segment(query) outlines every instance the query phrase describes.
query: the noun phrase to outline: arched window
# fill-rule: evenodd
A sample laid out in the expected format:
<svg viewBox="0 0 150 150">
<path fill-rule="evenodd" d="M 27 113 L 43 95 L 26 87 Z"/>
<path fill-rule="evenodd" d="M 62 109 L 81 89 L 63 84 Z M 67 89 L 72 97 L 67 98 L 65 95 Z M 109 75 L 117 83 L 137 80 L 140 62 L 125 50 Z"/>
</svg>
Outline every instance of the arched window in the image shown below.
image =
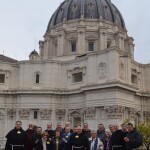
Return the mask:
<svg viewBox="0 0 150 150">
<path fill-rule="evenodd" d="M 38 84 L 40 81 L 40 75 L 38 74 L 36 74 L 36 80 L 35 81 L 37 82 L 34 82 Z"/>
</svg>

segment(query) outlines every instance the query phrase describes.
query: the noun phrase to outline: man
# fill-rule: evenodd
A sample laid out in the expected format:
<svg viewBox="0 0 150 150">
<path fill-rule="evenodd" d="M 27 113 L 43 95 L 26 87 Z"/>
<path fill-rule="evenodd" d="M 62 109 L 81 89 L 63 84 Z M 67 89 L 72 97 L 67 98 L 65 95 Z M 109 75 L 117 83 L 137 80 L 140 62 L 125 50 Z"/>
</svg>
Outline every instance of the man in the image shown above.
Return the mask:
<svg viewBox="0 0 150 150">
<path fill-rule="evenodd" d="M 97 137 L 96 131 L 94 129 L 91 134 L 91 138 L 89 138 L 89 140 L 90 150 L 103 150 L 104 148 L 102 141 L 98 138 Z"/>
<path fill-rule="evenodd" d="M 69 141 L 72 134 L 70 132 L 70 127 L 66 127 L 65 130 L 65 132 L 61 137 L 65 144 L 64 145 L 64 150 L 69 150 Z"/>
<path fill-rule="evenodd" d="M 65 129 L 66 127 L 70 127 L 70 133 L 73 133 L 73 131 L 70 126 L 70 122 L 68 120 L 66 123 L 65 121 L 65 125 L 64 129 L 63 129 L 61 134 L 64 134 L 65 133 Z"/>
<path fill-rule="evenodd" d="M 31 139 L 32 135 L 36 132 L 33 130 L 33 124 L 31 123 L 29 123 L 28 128 L 26 131 L 26 142 L 25 149 L 28 150 L 33 150 L 33 147 L 31 143 Z"/>
<path fill-rule="evenodd" d="M 77 126 L 74 126 L 73 129 L 73 133 L 76 133 L 77 131 Z"/>
<path fill-rule="evenodd" d="M 123 136 L 126 137 L 128 132 L 127 130 L 127 126 L 124 122 L 122 125 L 121 123 L 122 133 L 123 131 Z M 124 149 L 126 150 L 126 142 L 124 140 L 123 145 Z"/>
<path fill-rule="evenodd" d="M 82 133 L 85 134 L 89 139 L 91 136 L 91 131 L 88 127 L 88 123 L 84 123 L 83 126 Z"/>
<path fill-rule="evenodd" d="M 125 143 L 126 141 L 127 150 L 134 150 L 132 149 L 136 150 L 139 149 L 139 148 L 142 144 L 142 138 L 140 134 L 136 131 L 136 128 L 135 130 L 132 123 L 128 123 L 127 125 L 128 133 L 127 132 L 127 137 L 124 138 Z"/>
<path fill-rule="evenodd" d="M 114 130 L 114 127 L 111 123 L 109 126 L 109 130 L 110 130 L 112 134 Z"/>
<path fill-rule="evenodd" d="M 62 126 L 60 122 L 57 122 L 57 125 L 55 130 L 54 131 L 54 135 L 56 131 L 60 131 L 60 135 L 64 134 L 63 133 L 63 131 Z"/>
<path fill-rule="evenodd" d="M 105 136 L 105 129 L 103 124 L 99 124 L 98 127 L 97 133 L 97 137 L 101 139 L 102 140 Z"/>
<path fill-rule="evenodd" d="M 110 149 L 115 150 L 125 150 L 124 143 L 124 135 L 122 131 L 121 129 L 120 131 L 118 124 L 115 124 L 114 127 L 114 132 L 112 134 L 110 141 Z"/>
<path fill-rule="evenodd" d="M 69 150 L 89 150 L 89 144 L 87 136 L 82 133 L 82 129 L 81 126 L 78 126 L 77 129 L 77 133 L 72 134 L 71 138 L 70 136 L 69 145 Z"/>
<path fill-rule="evenodd" d="M 48 133 L 50 141 L 54 136 L 54 131 L 52 129 L 52 124 L 50 123 L 47 124 L 47 129 L 45 131 Z"/>
<path fill-rule="evenodd" d="M 37 127 L 37 132 L 34 133 L 31 137 L 31 142 L 34 150 L 35 148 L 36 150 L 36 146 L 38 142 L 38 141 L 42 139 L 42 127 Z"/>
<path fill-rule="evenodd" d="M 125 133 L 129 132 L 127 130 L 127 125 L 123 123 L 121 126 L 123 132 Z"/>
<path fill-rule="evenodd" d="M 16 121 L 15 128 L 13 129 L 6 135 L 7 141 L 6 140 L 5 150 L 13 150 L 11 149 L 16 150 L 24 150 L 24 148 L 26 141 L 26 134 L 24 130 L 22 128 L 22 122 L 20 121 Z"/>
</svg>

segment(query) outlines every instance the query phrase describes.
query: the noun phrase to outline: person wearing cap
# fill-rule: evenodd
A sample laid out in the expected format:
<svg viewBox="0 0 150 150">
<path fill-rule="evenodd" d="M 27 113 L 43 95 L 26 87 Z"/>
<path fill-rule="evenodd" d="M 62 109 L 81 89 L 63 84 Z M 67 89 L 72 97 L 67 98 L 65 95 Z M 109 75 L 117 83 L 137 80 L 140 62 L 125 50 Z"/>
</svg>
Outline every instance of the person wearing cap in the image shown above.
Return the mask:
<svg viewBox="0 0 150 150">
<path fill-rule="evenodd" d="M 104 148 L 102 141 L 98 138 L 97 139 L 97 134 L 95 130 L 94 129 L 91 133 L 91 138 L 89 138 L 89 146 L 90 150 L 103 150 Z"/>
</svg>

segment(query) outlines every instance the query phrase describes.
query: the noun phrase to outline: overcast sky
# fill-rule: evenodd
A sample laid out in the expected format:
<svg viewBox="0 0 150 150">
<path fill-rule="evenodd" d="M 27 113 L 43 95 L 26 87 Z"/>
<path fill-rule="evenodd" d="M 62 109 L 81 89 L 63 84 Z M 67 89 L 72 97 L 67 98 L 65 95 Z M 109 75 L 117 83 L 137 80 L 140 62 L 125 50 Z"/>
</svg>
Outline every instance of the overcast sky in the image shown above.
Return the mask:
<svg viewBox="0 0 150 150">
<path fill-rule="evenodd" d="M 23 60 L 28 59 L 30 52 L 34 49 L 38 50 L 38 41 L 43 39 L 43 36 L 45 32 L 50 18 L 52 14 L 62 1 L 63 0 L 12 0 L 14 1 L 6 0 L 2 0 L 0 7 L 0 54 L 3 54 L 3 50 L 5 55 L 14 58 L 18 60 Z M 135 41 L 134 40 L 135 46 L 135 59 L 139 62 L 146 63 L 150 63 L 150 0 L 111 0 L 118 8 L 122 14 L 124 18 L 128 32 L 129 36 L 134 37 Z"/>
</svg>

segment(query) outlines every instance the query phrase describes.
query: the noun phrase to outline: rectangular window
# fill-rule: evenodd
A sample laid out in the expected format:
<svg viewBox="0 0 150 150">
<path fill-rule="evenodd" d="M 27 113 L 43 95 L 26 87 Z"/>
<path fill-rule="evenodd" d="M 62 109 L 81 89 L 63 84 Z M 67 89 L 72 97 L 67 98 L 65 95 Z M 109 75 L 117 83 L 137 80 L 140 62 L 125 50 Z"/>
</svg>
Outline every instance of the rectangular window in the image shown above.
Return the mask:
<svg viewBox="0 0 150 150">
<path fill-rule="evenodd" d="M 77 43 L 73 42 L 71 44 L 71 52 L 76 52 L 76 44 Z"/>
<path fill-rule="evenodd" d="M 94 51 L 94 42 L 89 42 L 88 45 L 88 50 L 90 51 Z"/>
<path fill-rule="evenodd" d="M 82 72 L 78 72 L 80 73 L 76 73 L 72 74 L 72 81 L 73 83 L 80 82 L 83 80 L 83 76 Z"/>
<path fill-rule="evenodd" d="M 137 76 L 132 74 L 131 77 L 131 82 L 134 84 L 138 84 L 137 81 Z"/>
<path fill-rule="evenodd" d="M 5 74 L 0 74 L 0 83 L 5 83 Z"/>
<path fill-rule="evenodd" d="M 35 118 L 33 119 L 38 119 L 38 111 L 34 111 L 33 117 Z"/>
</svg>

